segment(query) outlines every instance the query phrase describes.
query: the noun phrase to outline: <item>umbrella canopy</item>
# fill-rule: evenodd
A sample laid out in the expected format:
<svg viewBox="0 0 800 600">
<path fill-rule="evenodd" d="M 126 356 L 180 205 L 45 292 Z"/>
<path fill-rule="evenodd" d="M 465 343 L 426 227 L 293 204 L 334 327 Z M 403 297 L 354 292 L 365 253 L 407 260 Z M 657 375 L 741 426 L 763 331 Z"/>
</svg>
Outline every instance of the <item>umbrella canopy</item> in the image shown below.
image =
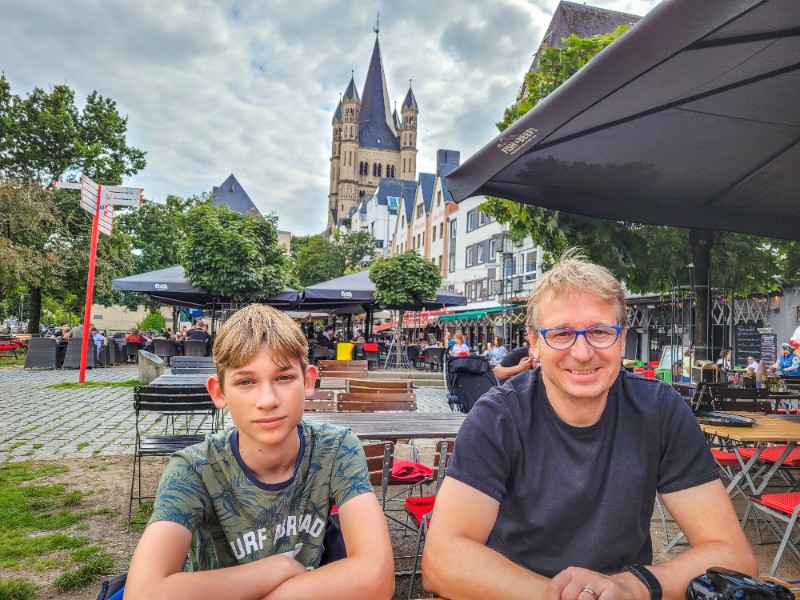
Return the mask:
<svg viewBox="0 0 800 600">
<path fill-rule="evenodd" d="M 227 302 L 229 299 L 207 290 L 197 289 L 186 279 L 183 266 L 178 265 L 167 268 L 121 278 L 112 281 L 112 286 L 114 290 L 146 293 L 150 298 L 164 304 L 176 306 L 204 307 L 215 302 Z M 288 288 L 276 296 L 259 301 L 274 306 L 288 306 L 296 303 L 299 295 L 296 291 Z"/>
<path fill-rule="evenodd" d="M 340 306 L 359 304 L 365 308 L 375 306 L 375 286 L 369 278 L 369 270 L 365 270 L 337 278 L 306 287 L 301 294 L 300 306 L 304 310 L 310 310 L 314 308 L 334 308 Z M 431 309 L 444 306 L 460 306 L 466 304 L 466 297 L 444 290 L 437 290 L 436 298 L 423 301 L 420 306 L 410 306 L 407 310 Z"/>
<path fill-rule="evenodd" d="M 800 229 L 795 220 L 800 212 L 800 3 L 796 0 L 728 0 L 717 2 L 690 0 L 665 0 L 558 89 L 447 177 L 447 186 L 456 201 L 483 193 L 570 213 L 624 221 L 721 230 L 800 240 Z"/>
</svg>

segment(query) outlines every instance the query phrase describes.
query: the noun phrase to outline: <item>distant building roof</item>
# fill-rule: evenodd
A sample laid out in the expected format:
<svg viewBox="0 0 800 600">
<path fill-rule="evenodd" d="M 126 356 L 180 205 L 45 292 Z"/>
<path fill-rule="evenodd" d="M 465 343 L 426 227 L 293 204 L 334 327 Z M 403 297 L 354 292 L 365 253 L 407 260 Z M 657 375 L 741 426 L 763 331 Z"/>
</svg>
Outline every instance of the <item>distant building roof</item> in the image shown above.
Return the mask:
<svg viewBox="0 0 800 600">
<path fill-rule="evenodd" d="M 417 184 L 416 182 L 404 181 L 402 198 L 404 202 L 406 221 L 408 224 L 412 218 Z"/>
<path fill-rule="evenodd" d="M 359 114 L 359 141 L 361 146 L 389 150 L 399 150 L 399 141 L 392 116 L 388 98 L 388 94 L 378 38 L 376 37 L 375 43 L 362 95 L 362 102 Z"/>
<path fill-rule="evenodd" d="M 397 207 L 400 198 L 407 194 L 410 185 L 416 190 L 416 183 L 412 181 L 404 180 L 393 178 L 381 178 L 375 192 L 374 197 L 378 205 L 387 205 Z"/>
<path fill-rule="evenodd" d="M 641 16 L 568 1 L 562 0 L 557 7 L 542 39 L 539 45 L 529 70 L 536 70 L 538 53 L 545 48 L 553 46 L 564 47 L 563 39 L 568 38 L 574 34 L 582 38 L 610 33 L 620 26 L 634 24 L 640 20 Z M 523 83 L 521 94 L 526 89 Z"/>
<path fill-rule="evenodd" d="M 342 101 L 340 98 L 340 100 L 335 111 L 333 118 L 334 121 L 341 121 L 342 119 Z"/>
<path fill-rule="evenodd" d="M 455 164 L 441 163 L 437 165 L 437 174 L 440 179 L 442 191 L 442 195 L 445 201 L 452 201 L 452 198 L 448 190 L 446 185 L 446 181 L 445 177 L 451 172 L 459 165 Z"/>
<path fill-rule="evenodd" d="M 395 108 L 392 115 L 395 127 L 395 128 L 399 133 L 402 129 L 402 123 L 395 107 Z"/>
<path fill-rule="evenodd" d="M 431 203 L 435 178 L 435 174 L 427 173 L 420 173 L 418 178 L 421 188 L 425 213 L 429 212 Z"/>
<path fill-rule="evenodd" d="M 212 188 L 212 192 L 216 197 L 213 204 L 218 205 L 225 204 L 235 211 L 247 215 L 253 212 L 258 215 L 262 215 L 233 174 L 230 174 L 228 178 L 221 184 Z"/>
</svg>

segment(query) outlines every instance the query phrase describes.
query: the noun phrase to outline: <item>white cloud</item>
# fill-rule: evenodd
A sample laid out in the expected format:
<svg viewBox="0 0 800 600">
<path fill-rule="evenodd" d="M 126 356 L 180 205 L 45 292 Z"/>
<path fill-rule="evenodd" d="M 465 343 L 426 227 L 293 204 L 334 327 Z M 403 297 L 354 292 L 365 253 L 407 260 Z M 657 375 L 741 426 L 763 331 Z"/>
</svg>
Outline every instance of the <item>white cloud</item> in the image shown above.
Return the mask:
<svg viewBox="0 0 800 600">
<path fill-rule="evenodd" d="M 437 148 L 461 150 L 463 160 L 491 139 L 504 108 L 513 102 L 524 73 L 558 0 L 454 0 L 371 3 L 313 0 L 301 2 L 171 1 L 71 0 L 67 2 L 0 0 L 5 30 L 0 38 L 1 67 L 17 95 L 66 82 L 81 102 L 93 90 L 116 101 L 120 112 L 129 116 L 129 143 L 147 152 L 147 168 L 124 183 L 144 187 L 146 197 L 161 201 L 169 194 L 188 196 L 208 191 L 233 172 L 259 208 L 279 214 L 281 229 L 303 234 L 320 232 L 326 224 L 331 117 L 353 69 L 361 91 L 374 41 L 375 12 L 381 10 L 381 48 L 391 101 L 403 102 L 410 78 L 420 107 L 418 165 L 422 171 L 433 171 Z M 643 15 L 657 0 L 595 0 L 596 5 Z"/>
</svg>

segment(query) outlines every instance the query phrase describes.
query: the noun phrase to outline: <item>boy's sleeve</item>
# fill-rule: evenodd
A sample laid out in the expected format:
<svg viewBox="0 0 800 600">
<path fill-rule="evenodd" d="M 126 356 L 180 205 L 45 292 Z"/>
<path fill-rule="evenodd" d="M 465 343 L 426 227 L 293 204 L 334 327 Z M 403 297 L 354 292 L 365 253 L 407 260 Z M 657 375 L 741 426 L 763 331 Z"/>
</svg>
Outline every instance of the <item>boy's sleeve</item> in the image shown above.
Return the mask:
<svg viewBox="0 0 800 600">
<path fill-rule="evenodd" d="M 197 530 L 199 526 L 213 510 L 207 489 L 192 463 L 179 454 L 174 454 L 171 459 L 160 480 L 154 504 L 153 512 L 149 522 L 168 521 L 178 523 L 193 532 Z"/>
<path fill-rule="evenodd" d="M 334 462 L 330 487 L 332 500 L 339 506 L 356 496 L 373 491 L 370 481 L 366 460 L 361 442 L 351 431 L 347 430 L 343 437 L 339 450 Z"/>
</svg>

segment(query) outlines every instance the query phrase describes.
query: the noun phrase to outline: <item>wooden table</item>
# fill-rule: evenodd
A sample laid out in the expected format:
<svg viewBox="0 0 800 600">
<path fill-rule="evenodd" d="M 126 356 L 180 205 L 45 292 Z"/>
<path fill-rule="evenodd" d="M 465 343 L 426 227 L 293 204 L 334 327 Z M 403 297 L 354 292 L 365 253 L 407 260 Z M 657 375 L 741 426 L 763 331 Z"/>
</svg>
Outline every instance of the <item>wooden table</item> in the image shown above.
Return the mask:
<svg viewBox="0 0 800 600">
<path fill-rule="evenodd" d="M 163 374 L 150 382 L 149 386 L 186 386 L 205 385 L 210 375 L 208 374 L 189 374 L 183 375 Z"/>
<path fill-rule="evenodd" d="M 431 413 L 407 412 L 357 413 L 341 412 L 315 412 L 303 414 L 305 420 L 317 423 L 326 423 L 349 428 L 361 439 L 373 439 L 388 440 L 433 438 L 438 439 L 455 437 L 466 415 L 462 413 L 448 412 Z"/>
<path fill-rule="evenodd" d="M 755 424 L 751 427 L 735 427 L 716 425 L 700 424 L 701 429 L 708 436 L 731 442 L 732 449 L 739 461 L 741 469 L 728 486 L 728 494 L 732 492 L 742 480 L 745 480 L 752 493 L 756 495 L 760 494 L 800 440 L 800 423 L 790 419 L 783 418 L 779 415 L 762 415 L 754 413 L 731 413 L 732 414 L 754 418 Z M 755 476 L 763 476 L 760 483 L 756 484 L 752 472 L 763 450 L 769 444 L 786 444 L 786 448 L 777 461 L 768 470 L 765 466 L 755 472 Z M 745 462 L 738 449 L 745 445 L 756 445 L 756 452 Z"/>
</svg>

